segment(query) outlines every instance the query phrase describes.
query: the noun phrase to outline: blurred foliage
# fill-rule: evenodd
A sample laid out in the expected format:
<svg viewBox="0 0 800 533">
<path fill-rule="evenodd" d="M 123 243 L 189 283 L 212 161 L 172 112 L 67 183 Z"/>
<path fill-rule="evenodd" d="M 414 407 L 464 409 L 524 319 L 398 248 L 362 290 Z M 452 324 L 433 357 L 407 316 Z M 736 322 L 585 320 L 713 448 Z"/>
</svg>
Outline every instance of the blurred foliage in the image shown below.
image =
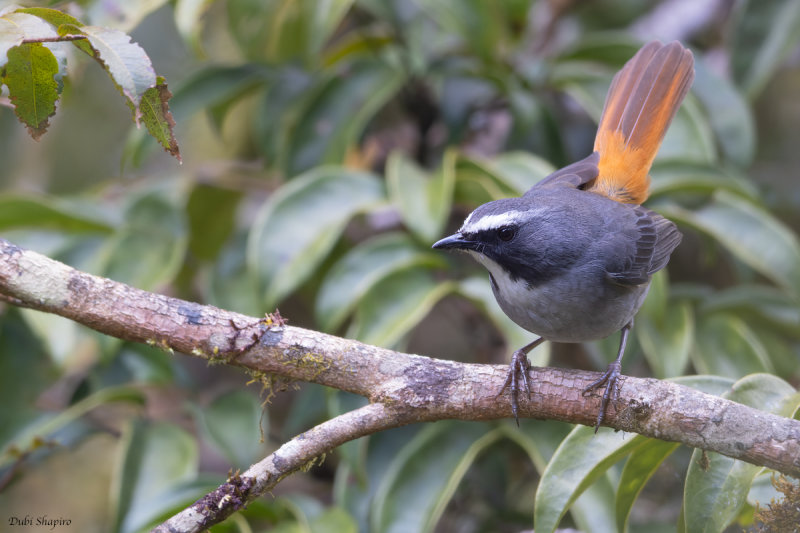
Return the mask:
<svg viewBox="0 0 800 533">
<path fill-rule="evenodd" d="M 185 164 L 180 168 L 141 130 L 128 131 L 126 106 L 80 55 L 70 57 L 58 113 L 39 145 L 28 139 L 9 108 L 0 112 L 0 227 L 5 238 L 81 269 L 140 287 L 259 316 L 278 305 L 293 323 L 385 346 L 474 362 L 505 362 L 510 351 L 531 339 L 499 311 L 481 268 L 462 258 L 433 253 L 429 246 L 481 202 L 522 193 L 554 169 L 588 154 L 610 78 L 645 40 L 680 38 L 696 51 L 697 78 L 653 165 L 650 206 L 677 222 L 686 236 L 665 273 L 656 275 L 625 361 L 626 373 L 668 379 L 784 416 L 798 416 L 800 369 L 800 194 L 792 180 L 799 162 L 790 105 L 799 87 L 800 8 L 794 0 L 759 2 L 459 0 L 140 0 L 82 1 L 70 3 L 21 2 L 25 8 L 53 7 L 92 26 L 130 34 L 175 89 L 170 105 Z M 80 531 L 140 532 L 215 487 L 228 469 L 243 469 L 301 430 L 362 404 L 364 399 L 311 385 L 278 396 L 266 408 L 238 372 L 98 335 L 59 317 L 4 306 L 0 317 L 0 507 L 4 515 L 63 512 Z M 585 531 L 722 531 L 731 524 L 751 526 L 756 507 L 779 497 L 766 469 L 643 437 L 526 419 L 519 429 L 506 421 L 489 423 L 446 422 L 401 428 L 349 443 L 308 473 L 295 476 L 212 531 L 513 531 L 573 526 Z M 581 368 L 604 368 L 618 342 L 614 338 L 576 349 L 543 346 L 531 354 L 535 364 L 547 364 L 556 351 Z M 66 494 L 67 508 L 36 488 L 54 477 L 69 476 L 71 491 L 99 493 L 91 508 Z M 92 471 L 79 470 L 81 450 L 99 448 Z M 12 83 L 0 101 L 11 106 Z"/>
</svg>

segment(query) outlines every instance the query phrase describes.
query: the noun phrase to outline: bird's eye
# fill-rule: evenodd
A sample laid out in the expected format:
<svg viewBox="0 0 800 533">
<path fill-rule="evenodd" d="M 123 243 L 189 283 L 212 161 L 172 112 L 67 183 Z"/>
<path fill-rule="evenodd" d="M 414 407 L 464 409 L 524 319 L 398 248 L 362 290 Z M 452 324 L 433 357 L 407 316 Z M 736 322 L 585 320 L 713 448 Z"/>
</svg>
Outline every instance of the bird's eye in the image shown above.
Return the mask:
<svg viewBox="0 0 800 533">
<path fill-rule="evenodd" d="M 503 226 L 497 230 L 497 234 L 500 239 L 501 240 L 506 242 L 512 240 L 516 233 L 516 229 L 512 226 Z"/>
</svg>

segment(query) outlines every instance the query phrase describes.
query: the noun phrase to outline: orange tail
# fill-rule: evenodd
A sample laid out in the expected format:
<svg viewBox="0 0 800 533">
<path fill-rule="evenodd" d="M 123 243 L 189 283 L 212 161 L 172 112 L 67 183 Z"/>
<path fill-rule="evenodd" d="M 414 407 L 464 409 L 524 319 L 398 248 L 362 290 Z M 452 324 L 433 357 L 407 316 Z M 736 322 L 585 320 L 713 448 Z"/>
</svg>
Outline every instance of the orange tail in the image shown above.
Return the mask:
<svg viewBox="0 0 800 533">
<path fill-rule="evenodd" d="M 655 41 L 647 44 L 633 57 L 613 79 L 605 104 L 594 146 L 595 151 L 599 152 L 599 174 L 589 189 L 623 203 L 641 204 L 648 197 L 649 181 L 648 172 L 669 125 L 689 89 L 694 78 L 694 63 L 692 53 L 677 42 L 665 45 Z"/>
</svg>

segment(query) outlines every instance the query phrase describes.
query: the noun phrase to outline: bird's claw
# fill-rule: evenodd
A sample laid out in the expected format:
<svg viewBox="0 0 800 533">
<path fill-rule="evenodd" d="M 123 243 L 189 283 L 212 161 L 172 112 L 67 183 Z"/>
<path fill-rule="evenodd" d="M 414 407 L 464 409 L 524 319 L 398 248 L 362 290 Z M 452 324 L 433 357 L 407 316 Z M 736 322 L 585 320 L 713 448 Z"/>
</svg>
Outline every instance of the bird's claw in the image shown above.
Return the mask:
<svg viewBox="0 0 800 533">
<path fill-rule="evenodd" d="M 602 397 L 601 406 L 597 416 L 595 427 L 596 434 L 604 419 L 607 407 L 612 398 L 616 401 L 619 396 L 619 379 L 621 376 L 621 361 L 614 361 L 608 367 L 605 373 L 598 379 L 583 389 L 582 394 L 585 395 L 595 389 L 605 385 L 605 389 Z"/>
<path fill-rule="evenodd" d="M 528 373 L 531 367 L 526 353 L 521 350 L 518 350 L 513 353 L 510 364 L 506 380 L 497 397 L 501 396 L 510 385 L 511 393 L 511 405 L 513 415 L 518 426 L 519 426 L 518 413 L 518 400 L 520 375 L 526 393 L 529 399 L 531 392 Z"/>
</svg>

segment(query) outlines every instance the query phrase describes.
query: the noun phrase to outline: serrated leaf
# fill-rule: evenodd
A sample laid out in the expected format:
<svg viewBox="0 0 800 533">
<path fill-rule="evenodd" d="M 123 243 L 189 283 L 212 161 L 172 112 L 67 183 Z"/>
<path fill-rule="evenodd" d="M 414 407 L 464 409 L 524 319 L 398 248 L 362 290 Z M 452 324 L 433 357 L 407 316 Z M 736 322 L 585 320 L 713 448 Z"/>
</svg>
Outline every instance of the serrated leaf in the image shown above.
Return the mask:
<svg viewBox="0 0 800 533">
<path fill-rule="evenodd" d="M 57 35 L 63 36 L 69 34 L 79 35 L 81 31 L 70 31 L 74 29 L 82 28 L 85 24 L 68 14 L 55 9 L 35 7 L 36 8 L 25 8 L 17 10 L 18 13 L 23 13 L 33 15 L 40 18 L 46 22 L 57 28 Z M 90 56 L 93 56 L 92 47 L 86 39 L 72 41 L 73 45 Z"/>
<path fill-rule="evenodd" d="M 450 283 L 437 283 L 427 271 L 414 267 L 400 270 L 386 277 L 377 284 L 359 301 L 353 324 L 347 335 L 369 344 L 387 347 L 393 346 L 426 316 L 437 302 L 455 288 Z"/>
<path fill-rule="evenodd" d="M 315 316 L 323 330 L 332 331 L 338 328 L 344 321 L 360 299 L 376 284 L 393 272 L 415 265 L 433 265 L 437 263 L 437 257 L 421 250 L 406 234 L 397 233 L 381 235 L 360 244 L 351 250 L 334 265 L 325 277 L 316 299 Z"/>
<path fill-rule="evenodd" d="M 253 393 L 243 390 L 236 390 L 221 395 L 205 408 L 196 407 L 194 411 L 195 417 L 210 443 L 226 458 L 233 469 L 244 469 L 257 460 L 261 448 L 261 434 L 268 434 L 268 421 L 258 399 Z"/>
<path fill-rule="evenodd" d="M 82 27 L 83 23 L 74 17 L 60 10 L 49 8 L 33 7 L 31 8 L 24 8 L 16 10 L 17 13 L 23 13 L 35 16 L 45 21 L 53 26 L 58 27 L 65 24 L 73 25 L 77 27 Z"/>
<path fill-rule="evenodd" d="M 117 30 L 95 26 L 77 26 L 69 24 L 64 24 L 59 27 L 59 34 L 73 33 L 86 35 L 92 51 L 92 55 L 104 68 L 120 92 L 127 100 L 133 112 L 135 120 L 138 124 L 141 117 L 139 106 L 145 92 L 157 83 L 156 75 L 151 62 L 145 51 L 126 34 Z"/>
<path fill-rule="evenodd" d="M 376 493 L 373 504 L 370 530 L 379 533 L 415 531 L 422 532 L 432 531 L 462 477 L 477 455 L 502 437 L 503 431 L 497 429 L 487 433 L 484 425 L 445 421 L 426 427 L 394 457 Z"/>
<path fill-rule="evenodd" d="M 10 98 L 14 106 L 15 113 L 20 121 L 26 125 L 32 137 L 37 140 L 46 132 L 50 117 L 55 114 L 58 97 L 58 85 L 54 77 L 59 71 L 59 64 L 52 52 L 40 43 L 31 43 L 18 46 L 10 49 L 7 54 L 8 60 L 4 70 L 3 83 L 8 87 Z"/>
<path fill-rule="evenodd" d="M 405 224 L 422 242 L 432 242 L 440 236 L 450 213 L 455 177 L 454 173 L 455 159 L 455 152 L 451 151 L 446 153 L 440 170 L 429 175 L 399 151 L 391 154 L 386 165 L 386 176 L 389 199 L 402 215 Z"/>
<path fill-rule="evenodd" d="M 178 144 L 174 134 L 175 122 L 169 109 L 168 103 L 172 95 L 163 78 L 159 77 L 157 85 L 146 90 L 143 95 L 139 106 L 142 122 L 153 137 L 161 144 L 165 151 L 169 153 L 181 163 L 181 158 Z"/>
<path fill-rule="evenodd" d="M 673 205 L 659 207 L 659 211 L 670 219 L 690 225 L 716 239 L 740 260 L 788 290 L 796 297 L 800 296 L 800 242 L 793 232 L 766 210 L 741 198 L 720 190 L 709 204 L 694 211 L 689 211 Z"/>
<path fill-rule="evenodd" d="M 536 493 L 534 517 L 534 526 L 538 532 L 552 533 L 575 500 L 583 492 L 611 466 L 627 454 L 636 449 L 645 442 L 644 438 L 617 433 L 606 428 L 600 428 L 596 435 L 593 427 L 577 426 L 562 442 L 550 461 L 542 476 Z"/>
<path fill-rule="evenodd" d="M 8 52 L 13 48 L 22 45 L 24 39 L 37 39 L 58 37 L 58 35 L 51 26 L 39 18 L 23 12 L 23 10 L 18 10 L 11 13 L 6 13 L 0 16 L 0 67 L 3 67 L 10 58 L 7 57 Z"/>
<path fill-rule="evenodd" d="M 752 482 L 761 467 L 714 453 L 695 449 L 690 463 L 684 487 L 684 518 L 687 532 L 714 533 L 724 530 L 737 517 L 749 491 Z M 786 416 L 787 400 L 795 397 L 796 392 L 793 387 L 778 377 L 766 374 L 756 374 L 744 377 L 733 385 L 732 390 L 724 395 L 727 399 L 765 411 Z"/>
<path fill-rule="evenodd" d="M 696 342 L 691 352 L 693 362 L 699 372 L 737 378 L 749 374 L 760 372 L 769 372 L 773 370 L 768 354 L 753 329 L 738 316 L 728 313 L 716 313 L 698 320 Z"/>
<path fill-rule="evenodd" d="M 264 287 L 264 304 L 266 308 L 271 308 L 308 278 L 333 246 L 351 217 L 382 201 L 385 194 L 382 183 L 372 174 L 335 167 L 321 167 L 296 178 L 279 189 L 262 207 L 253 224 L 248 244 L 248 265 L 250 270 L 257 273 Z"/>
</svg>

